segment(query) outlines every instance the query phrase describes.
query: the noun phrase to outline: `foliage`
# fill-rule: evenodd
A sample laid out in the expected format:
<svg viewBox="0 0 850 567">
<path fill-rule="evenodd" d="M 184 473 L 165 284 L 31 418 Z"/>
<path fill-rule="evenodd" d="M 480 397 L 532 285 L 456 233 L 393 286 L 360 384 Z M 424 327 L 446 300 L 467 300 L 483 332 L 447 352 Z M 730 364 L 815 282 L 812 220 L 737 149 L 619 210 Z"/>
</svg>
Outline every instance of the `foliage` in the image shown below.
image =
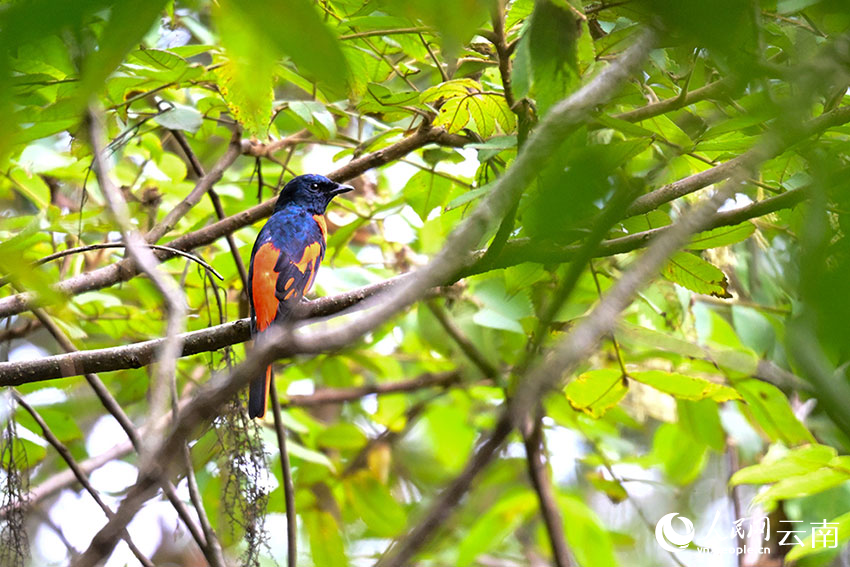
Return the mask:
<svg viewBox="0 0 850 567">
<path fill-rule="evenodd" d="M 569 97 L 615 64 L 646 29 L 656 28 L 656 47 L 610 100 L 597 100 L 591 117 L 558 141 L 512 211 L 477 244 L 462 275 L 340 351 L 281 360 L 277 374 L 294 482 L 300 565 L 372 564 L 421 523 L 445 486 L 463 472 L 523 380 L 593 309 L 614 284 L 642 261 L 643 248 L 734 177 L 734 192 L 711 224 L 687 239 L 648 286 L 641 288 L 596 350 L 541 401 L 544 469 L 552 484 L 550 497 L 529 476 L 529 441 L 517 431 L 418 548 L 422 565 L 554 563 L 552 541 L 562 539 L 577 563 L 586 566 L 673 564 L 654 538 L 655 521 L 674 510 L 695 520 L 698 546 L 717 508 L 749 509 L 778 519 L 839 525 L 839 547 L 772 547 L 772 556 L 810 566 L 831 564 L 850 535 L 849 319 L 850 131 L 846 101 L 850 16 L 841 1 L 556 0 L 470 1 L 248 0 L 143 2 L 11 2 L 0 11 L 0 276 L 0 314 L 5 318 L 0 384 L 9 385 L 13 361 L 64 352 L 58 333 L 80 350 L 108 348 L 166 336 L 166 303 L 149 277 L 120 276 L 123 248 L 93 249 L 36 265 L 53 252 L 121 239 L 94 174 L 89 123 L 103 119 L 111 174 L 129 205 L 132 226 L 144 235 L 179 206 L 240 133 L 242 153 L 158 243 L 196 254 L 223 276 L 221 282 L 193 261 L 173 258 L 159 267 L 182 288 L 189 308 L 188 331 L 202 331 L 248 315 L 241 270 L 263 220 L 252 206 L 271 198 L 294 173 L 331 173 L 354 159 L 372 155 L 378 168 L 354 171 L 357 191 L 335 201 L 328 213 L 328 250 L 313 294 L 329 297 L 413 270 L 441 251 L 448 237 L 506 177 L 529 136 Z M 190 435 L 192 475 L 176 454 L 173 481 L 182 496 L 191 476 L 225 557 L 263 566 L 286 557 L 284 478 L 271 410 L 257 437 L 231 403 L 214 424 Z M 93 442 L 115 413 L 81 376 L 17 385 L 76 461 L 88 464 L 104 450 Z M 2 442 L 4 502 L 27 481 L 37 491 L 67 471 L 35 419 L 11 400 L 0 424 L 19 435 Z M 245 332 L 222 349 L 179 358 L 174 388 L 180 404 L 248 355 Z M 154 422 L 150 367 L 133 361 L 98 377 L 137 427 Z M 59 554 L 45 545 L 55 504 L 41 495 L 27 511 L 34 564 L 64 564 L 89 545 L 93 530 Z M 621 197 L 630 202 L 579 271 L 566 303 L 556 300 L 607 204 Z M 149 556 L 187 558 L 198 549 L 190 539 L 161 538 Z M 19 517 L 7 506 L 0 517 L 2 541 L 26 542 Z M 235 221 L 217 239 L 186 241 L 223 217 Z M 446 381 L 385 392 L 395 382 L 446 375 Z M 364 386 L 343 403 L 316 403 L 322 395 Z M 130 468 L 144 465 L 129 447 L 115 458 Z M 544 522 L 544 506 L 560 511 L 562 527 Z M 111 505 L 127 495 L 132 480 L 109 495 Z M 23 291 L 37 294 L 39 310 L 24 302 Z M 80 492 L 69 474 L 63 490 Z M 87 277 L 115 272 L 100 284 Z M 687 565 L 696 551 L 680 551 Z"/>
</svg>

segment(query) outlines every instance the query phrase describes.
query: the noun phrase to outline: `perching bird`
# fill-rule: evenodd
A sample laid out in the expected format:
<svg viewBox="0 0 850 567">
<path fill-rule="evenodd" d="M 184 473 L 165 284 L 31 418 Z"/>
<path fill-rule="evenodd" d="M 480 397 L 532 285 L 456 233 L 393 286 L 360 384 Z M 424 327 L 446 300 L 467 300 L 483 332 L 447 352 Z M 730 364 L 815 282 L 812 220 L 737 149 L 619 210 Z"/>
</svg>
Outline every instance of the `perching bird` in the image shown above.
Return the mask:
<svg viewBox="0 0 850 567">
<path fill-rule="evenodd" d="M 286 184 L 279 196 L 272 215 L 260 231 L 253 248 L 249 268 L 249 284 L 248 295 L 251 308 L 251 325 L 252 335 L 258 344 L 263 340 L 264 332 L 271 324 L 288 320 L 300 300 L 310 290 L 326 249 L 327 228 L 324 213 L 329 203 L 335 196 L 353 190 L 352 186 L 338 184 L 321 175 L 309 174 L 296 177 Z M 264 376 L 256 377 L 250 384 L 248 410 L 250 418 L 265 417 L 269 387 L 272 376 L 272 367 L 268 366 Z"/>
</svg>

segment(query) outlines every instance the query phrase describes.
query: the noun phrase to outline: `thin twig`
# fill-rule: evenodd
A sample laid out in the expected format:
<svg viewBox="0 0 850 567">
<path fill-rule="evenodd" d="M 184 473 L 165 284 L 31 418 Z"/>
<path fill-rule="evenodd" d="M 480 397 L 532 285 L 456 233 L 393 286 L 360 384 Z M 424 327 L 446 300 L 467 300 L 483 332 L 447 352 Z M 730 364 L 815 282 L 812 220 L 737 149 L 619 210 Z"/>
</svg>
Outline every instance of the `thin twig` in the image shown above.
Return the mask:
<svg viewBox="0 0 850 567">
<path fill-rule="evenodd" d="M 443 82 L 449 81 L 449 78 L 445 70 L 437 58 L 430 45 L 421 33 L 417 33 L 420 40 L 426 49 L 429 55 L 433 61 L 440 74 L 441 78 Z"/>
<path fill-rule="evenodd" d="M 297 567 L 297 517 L 295 505 L 295 493 L 286 441 L 286 430 L 282 419 L 281 404 L 278 394 L 275 380 L 271 380 L 270 387 L 270 394 L 273 410 L 274 426 L 279 448 L 279 456 L 282 472 L 283 490 L 287 523 L 287 567 Z"/>
<path fill-rule="evenodd" d="M 129 439 L 127 447 L 127 454 L 133 449 L 140 453 L 142 447 L 142 437 L 120 405 L 111 394 L 97 374 L 87 372 L 84 377 L 107 412 L 114 417 Z M 196 542 L 203 553 L 207 554 L 207 545 L 205 537 L 191 516 L 187 507 L 178 496 L 175 487 L 166 479 L 162 484 L 163 491 L 169 501 L 192 537 Z M 32 311 L 43 326 L 54 338 L 62 349 L 68 353 L 80 352 L 64 332 L 43 309 L 37 308 Z M 153 426 L 144 428 L 145 435 L 152 432 Z M 89 470 L 94 470 L 98 466 L 94 466 Z"/>
<path fill-rule="evenodd" d="M 49 262 L 69 255 L 87 252 L 93 250 L 119 248 L 126 248 L 127 244 L 120 242 L 111 242 L 109 243 L 100 243 L 67 249 L 51 254 L 36 261 L 34 265 L 41 265 Z M 198 264 L 217 278 L 223 281 L 223 276 L 209 264 L 202 259 L 195 255 L 184 251 L 167 246 L 152 244 L 145 244 L 146 247 L 155 250 L 165 251 L 178 256 L 186 258 Z"/>
<path fill-rule="evenodd" d="M 163 220 L 152 228 L 145 236 L 145 240 L 149 243 L 155 243 L 174 228 L 179 220 L 185 216 L 200 200 L 222 177 L 226 169 L 230 167 L 241 154 L 242 150 L 238 132 L 234 132 L 233 136 L 225 153 L 214 166 L 208 175 L 201 176 L 198 182 L 189 194 L 169 211 Z"/>
<path fill-rule="evenodd" d="M 151 415 L 155 418 L 164 413 L 165 394 L 168 383 L 176 371 L 177 360 L 181 351 L 181 342 L 180 335 L 185 329 L 187 306 L 182 290 L 159 270 L 158 261 L 140 234 L 132 228 L 129 209 L 120 191 L 111 180 L 108 166 L 103 149 L 104 133 L 101 115 L 90 109 L 88 114 L 90 142 L 94 156 L 95 170 L 98 182 L 114 221 L 119 225 L 129 255 L 140 269 L 146 274 L 165 300 L 167 308 L 166 340 L 158 354 L 158 367 L 151 394 Z M 153 242 L 170 229 L 180 214 L 175 212 L 188 210 L 188 206 L 177 207 L 171 211 L 160 226 L 159 232 L 156 226 L 147 236 Z"/>
<path fill-rule="evenodd" d="M 192 150 L 183 132 L 178 130 L 170 130 L 171 133 L 183 151 L 196 176 L 199 180 L 206 178 L 206 174 L 200 161 Z M 247 289 L 248 285 L 247 271 L 239 253 L 238 247 L 232 233 L 225 236 L 227 242 L 243 285 L 243 289 Z M 220 220 L 226 217 L 219 195 L 212 185 L 208 188 L 207 193 L 212 203 L 218 219 Z"/>
<path fill-rule="evenodd" d="M 12 394 L 17 403 L 29 413 L 41 429 L 46 442 L 51 445 L 65 462 L 76 479 L 80 484 L 92 497 L 108 518 L 112 518 L 114 514 L 111 508 L 104 502 L 99 493 L 90 482 L 87 474 L 80 467 L 67 448 L 55 435 L 41 416 L 17 391 L 13 390 Z M 126 529 L 121 534 L 131 551 L 141 564 L 147 567 L 154 567 L 154 563 L 141 552 L 132 540 Z"/>
<path fill-rule="evenodd" d="M 484 376 L 495 380 L 500 374 L 496 367 L 490 363 L 480 350 L 470 341 L 454 323 L 440 306 L 439 307 L 433 300 L 426 302 L 427 307 L 450 337 L 454 340 L 461 350 L 473 363 L 482 373 Z"/>
<path fill-rule="evenodd" d="M 426 27 L 411 27 L 407 28 L 402 28 L 379 30 L 369 30 L 369 31 L 340 35 L 338 39 L 343 41 L 368 37 L 393 35 L 408 34 L 420 34 L 431 31 Z"/>
<path fill-rule="evenodd" d="M 528 431 L 525 427 L 522 432 L 525 449 L 528 472 L 537 496 L 551 546 L 556 567 L 570 567 L 574 565 L 564 534 L 564 524 L 558 506 L 550 473 L 544 457 L 544 445 L 542 431 L 542 422 L 539 417 L 535 419 Z"/>
</svg>

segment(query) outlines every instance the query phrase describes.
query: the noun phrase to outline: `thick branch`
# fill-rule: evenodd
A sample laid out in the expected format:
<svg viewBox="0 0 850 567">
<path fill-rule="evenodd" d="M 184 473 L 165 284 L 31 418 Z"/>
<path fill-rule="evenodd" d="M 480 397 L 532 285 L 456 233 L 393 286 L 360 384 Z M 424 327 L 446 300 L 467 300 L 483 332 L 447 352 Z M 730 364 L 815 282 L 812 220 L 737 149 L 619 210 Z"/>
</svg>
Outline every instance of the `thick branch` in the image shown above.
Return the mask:
<svg viewBox="0 0 850 567">
<path fill-rule="evenodd" d="M 440 128 L 423 127 L 411 135 L 385 148 L 353 160 L 347 164 L 327 174 L 329 178 L 339 182 L 351 179 L 373 168 L 386 164 L 430 143 L 437 143 L 442 145 L 461 146 L 469 142 L 466 138 L 448 133 Z M 185 251 L 210 244 L 224 236 L 269 216 L 273 210 L 276 199 L 271 199 L 193 232 L 178 237 L 168 243 L 170 247 Z M 138 272 L 131 260 L 127 259 L 95 270 L 78 275 L 58 283 L 54 287 L 59 294 L 74 295 L 103 288 L 132 279 Z M 0 299 L 0 318 L 28 311 L 39 302 L 37 296 L 30 291 Z M 222 175 L 215 166 L 196 186 L 207 185 L 212 186 Z M 158 252 L 157 256 L 162 262 L 172 256 L 166 252 Z"/>
<path fill-rule="evenodd" d="M 151 363 L 153 352 L 163 339 L 155 339 L 123 346 L 79 352 L 72 355 L 61 355 L 28 361 L 0 363 L 0 386 L 10 386 L 83 374 L 87 372 L 101 372 L 140 367 Z M 250 335 L 248 318 L 183 334 L 184 346 L 182 357 L 216 350 L 248 340 Z M 509 243 L 493 268 L 503 268 L 524 262 L 557 263 L 571 261 L 579 251 L 581 245 L 559 246 L 546 246 L 524 239 L 518 239 Z M 716 214 L 707 228 L 731 226 L 786 208 L 791 208 L 806 198 L 806 188 L 800 188 L 736 209 Z M 304 304 L 304 317 L 324 317 L 336 314 L 380 292 L 396 286 L 405 276 L 400 276 L 334 296 L 324 297 Z M 645 247 L 656 237 L 668 231 L 670 227 L 662 227 L 618 238 L 604 241 L 597 247 L 593 257 L 605 257 L 632 251 Z"/>
<path fill-rule="evenodd" d="M 458 370 L 434 374 L 426 374 L 407 380 L 394 381 L 349 388 L 326 388 L 309 395 L 295 395 L 284 398 L 283 407 L 311 407 L 357 401 L 369 395 L 383 395 L 401 392 L 409 392 L 436 387 L 445 388 L 460 384 L 461 375 Z M 52 476 L 31 490 L 25 504 L 31 506 L 74 484 L 75 476 L 70 470 L 64 470 Z M 80 470 L 88 474 L 111 461 L 125 457 L 133 451 L 133 444 L 129 440 L 120 443 L 105 452 L 87 459 L 78 463 Z M 172 415 L 165 415 L 156 429 L 163 430 L 170 424 Z M 15 508 L 21 503 L 17 503 L 0 509 L 0 520 L 4 519 L 11 509 Z M 149 431 L 144 425 L 137 433 L 141 436 L 146 435 Z"/>
<path fill-rule="evenodd" d="M 91 373 L 111 371 L 130 368 L 138 368 L 151 364 L 157 349 L 161 347 L 166 339 L 160 338 L 116 347 L 82 351 L 25 361 L 0 363 L 0 386 L 16 386 L 22 384 Z M 203 352 L 214 351 L 235 344 L 247 341 L 250 337 L 250 322 L 247 318 L 180 335 L 183 343 L 181 356 L 189 356 Z M 352 306 L 381 291 L 396 285 L 407 276 L 400 276 L 334 296 L 326 297 L 303 303 L 298 318 L 317 318 L 332 315 Z"/>
<path fill-rule="evenodd" d="M 688 91 L 678 96 L 652 103 L 634 110 L 621 113 L 613 117 L 630 122 L 638 122 L 673 111 L 706 99 L 717 98 L 733 87 L 734 82 L 727 77 L 713 82 L 692 91 Z"/>
<path fill-rule="evenodd" d="M 743 166 L 751 162 L 756 156 L 756 152 L 765 151 L 765 148 L 754 148 L 741 155 L 724 163 L 664 186 L 638 198 L 626 211 L 627 216 L 633 216 L 653 210 L 663 204 L 728 178 L 737 172 Z M 785 138 L 770 146 L 763 159 L 772 159 L 785 151 L 792 145 L 807 137 L 821 132 L 827 129 L 850 121 L 850 106 L 845 106 L 826 113 L 806 122 L 794 136 Z"/>
</svg>

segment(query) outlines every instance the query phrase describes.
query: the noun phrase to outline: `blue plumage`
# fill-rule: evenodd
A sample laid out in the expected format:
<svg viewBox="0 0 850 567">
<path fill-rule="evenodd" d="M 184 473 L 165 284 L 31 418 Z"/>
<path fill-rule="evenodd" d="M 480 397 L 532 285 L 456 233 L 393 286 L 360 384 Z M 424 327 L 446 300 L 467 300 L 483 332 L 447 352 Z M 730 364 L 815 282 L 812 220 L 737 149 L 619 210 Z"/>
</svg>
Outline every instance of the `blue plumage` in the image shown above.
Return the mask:
<svg viewBox="0 0 850 567">
<path fill-rule="evenodd" d="M 281 192 L 272 215 L 260 231 L 251 253 L 248 293 L 251 310 L 251 329 L 256 342 L 262 341 L 266 329 L 273 323 L 280 323 L 289 319 L 296 305 L 312 286 L 318 267 L 324 256 L 326 244 L 326 224 L 323 216 L 328 204 L 335 196 L 353 190 L 351 186 L 338 184 L 320 175 L 310 174 L 296 177 L 288 183 Z M 251 382 L 249 393 L 249 417 L 264 417 L 266 409 L 269 385 L 272 378 L 271 366 L 268 366 L 265 377 L 258 377 Z"/>
</svg>

